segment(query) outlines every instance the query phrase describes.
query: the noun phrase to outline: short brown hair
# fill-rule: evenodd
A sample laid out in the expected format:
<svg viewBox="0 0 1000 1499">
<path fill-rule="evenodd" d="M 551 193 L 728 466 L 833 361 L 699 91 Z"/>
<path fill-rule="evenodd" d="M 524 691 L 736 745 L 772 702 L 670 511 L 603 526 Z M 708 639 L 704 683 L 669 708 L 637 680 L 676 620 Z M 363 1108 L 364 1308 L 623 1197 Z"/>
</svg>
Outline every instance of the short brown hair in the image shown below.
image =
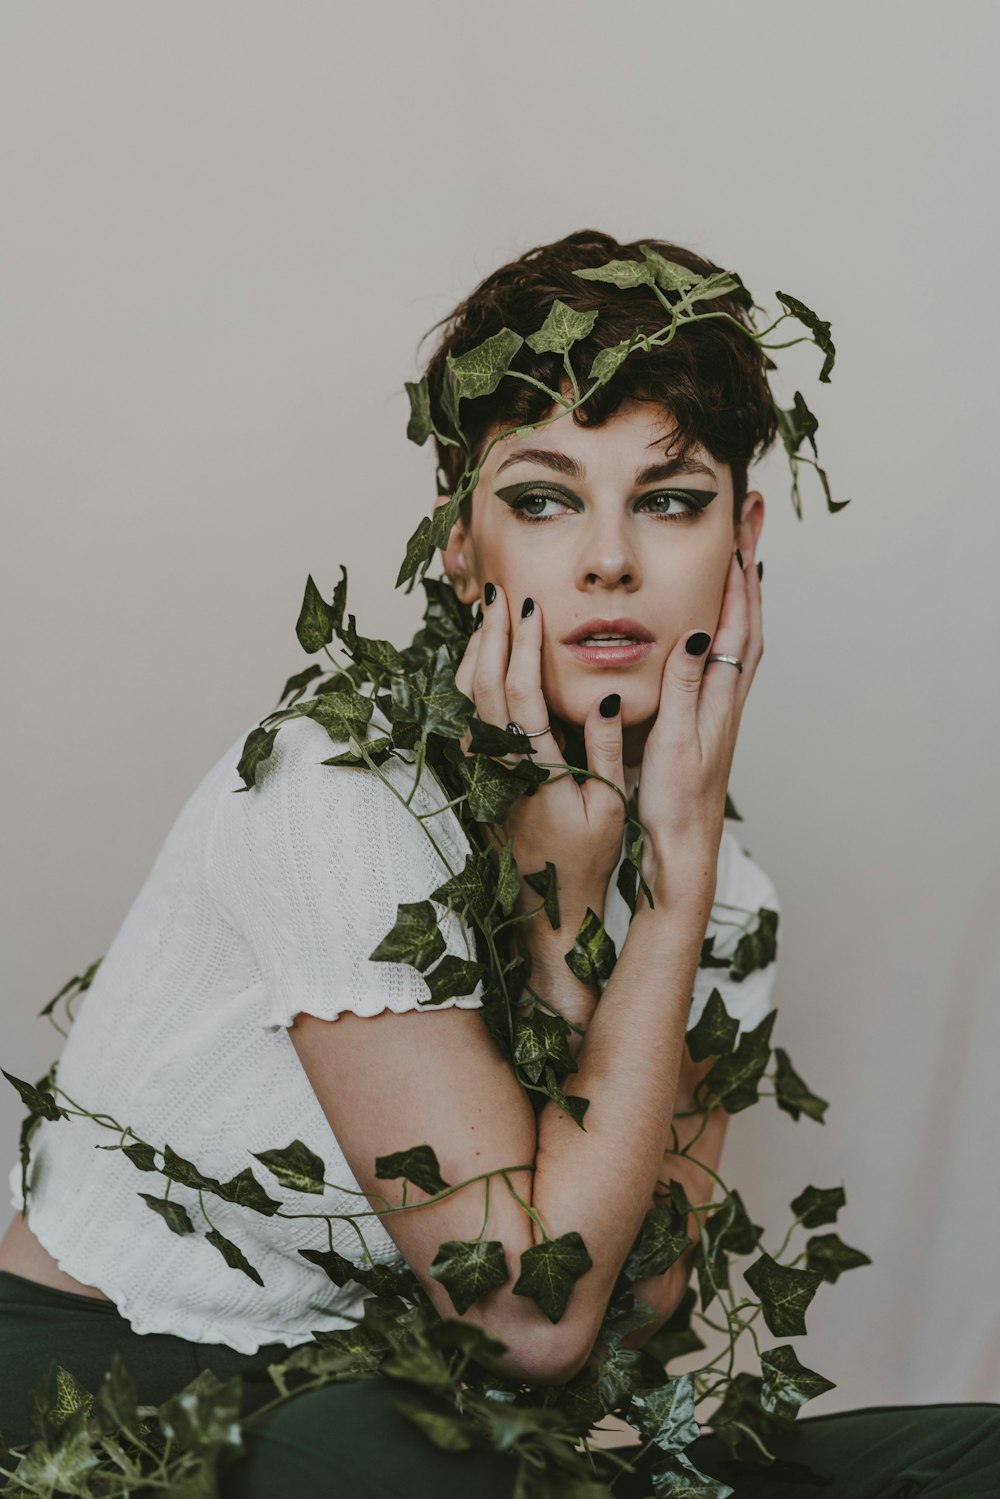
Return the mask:
<svg viewBox="0 0 1000 1499">
<path fill-rule="evenodd" d="M 656 403 L 669 411 L 675 424 L 670 436 L 681 452 L 697 444 L 730 468 L 734 491 L 734 522 L 746 495 L 748 465 L 768 449 L 777 435 L 777 415 L 766 375 L 769 361 L 756 342 L 723 318 L 683 326 L 669 346 L 633 350 L 611 378 L 572 414 L 577 424 L 599 426 L 628 398 Z M 456 358 L 506 327 L 525 337 L 539 328 L 556 297 L 578 311 L 598 310 L 592 333 L 572 346 L 571 359 L 581 382 L 598 352 L 630 338 L 638 327 L 650 334 L 663 326 L 667 314 L 650 287 L 624 288 L 574 276 L 574 270 L 601 266 L 611 259 L 644 259 L 639 242 L 622 243 L 598 230 L 584 229 L 530 250 L 491 273 L 447 316 L 423 336 L 445 327 L 425 371 L 433 421 L 440 433 L 456 435 L 441 402 L 447 355 Z M 461 421 L 477 462 L 492 432 L 540 420 L 553 405 L 546 393 L 525 381 L 504 377 L 493 394 L 463 403 Z M 558 391 L 566 375 L 560 353 L 537 354 L 524 342 L 509 366 Z M 701 276 L 724 269 L 681 246 L 650 238 L 641 243 Z M 454 491 L 465 463 L 463 447 L 443 445 L 435 438 L 442 493 Z M 711 311 L 726 311 L 749 329 L 747 311 L 755 305 L 742 283 L 736 291 L 712 300 Z"/>
</svg>

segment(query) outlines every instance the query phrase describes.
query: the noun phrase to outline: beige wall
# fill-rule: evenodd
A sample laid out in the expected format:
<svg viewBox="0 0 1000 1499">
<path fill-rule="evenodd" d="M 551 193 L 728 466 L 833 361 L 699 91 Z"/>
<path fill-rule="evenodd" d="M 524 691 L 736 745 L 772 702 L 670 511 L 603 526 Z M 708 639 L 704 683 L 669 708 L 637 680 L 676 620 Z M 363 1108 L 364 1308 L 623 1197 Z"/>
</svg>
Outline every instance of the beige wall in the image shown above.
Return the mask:
<svg viewBox="0 0 1000 1499">
<path fill-rule="evenodd" d="M 572 0 L 478 4 L 46 3 L 8 0 L 0 12 L 3 504 L 3 1066 L 34 1079 L 61 1044 L 36 1013 L 68 977 L 105 950 L 184 799 L 232 737 L 272 707 L 286 675 L 304 663 L 292 632 L 307 571 L 328 589 L 345 562 L 361 627 L 401 638 L 416 624 L 415 602 L 391 591 L 401 545 L 434 490 L 430 455 L 406 442 L 403 381 L 416 373 L 416 339 L 499 260 L 579 227 L 680 239 L 739 269 L 761 302 L 789 289 L 831 319 L 840 352 L 832 386 L 818 387 L 815 350 L 791 350 L 783 395 L 800 385 L 821 418 L 821 455 L 849 509 L 831 517 L 807 478 L 804 523 L 793 516 L 783 458 L 757 475 L 770 501 L 763 543 L 767 651 L 746 710 L 733 785 L 746 845 L 776 880 L 784 906 L 778 1037 L 831 1109 L 824 1129 L 761 1106 L 735 1119 L 725 1164 L 762 1221 L 785 1224 L 786 1202 L 807 1183 L 848 1186 L 842 1233 L 876 1260 L 816 1297 L 807 1359 L 840 1385 L 810 1410 L 907 1400 L 1000 1398 L 1000 1317 L 990 1265 L 997 1240 L 995 1059 L 1000 1052 L 997 821 L 997 527 L 993 289 L 998 241 L 989 149 L 998 13 L 992 4 L 625 4 Z M 19 1101 L 0 1093 L 7 1160 L 14 1158 Z"/>
</svg>

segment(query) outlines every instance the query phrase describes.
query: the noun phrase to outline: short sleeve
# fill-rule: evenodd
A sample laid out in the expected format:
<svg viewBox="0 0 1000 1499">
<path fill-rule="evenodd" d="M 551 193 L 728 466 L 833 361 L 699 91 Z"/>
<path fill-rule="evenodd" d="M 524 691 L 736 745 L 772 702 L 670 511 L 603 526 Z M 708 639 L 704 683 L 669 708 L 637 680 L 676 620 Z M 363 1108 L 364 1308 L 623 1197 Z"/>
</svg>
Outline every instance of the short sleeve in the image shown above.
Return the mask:
<svg viewBox="0 0 1000 1499">
<path fill-rule="evenodd" d="M 770 878 L 741 845 L 735 835 L 728 828 L 724 830 L 720 846 L 715 899 L 705 935 L 713 938 L 712 956 L 732 958 L 742 937 L 759 929 L 761 909 L 773 912 L 775 928 L 780 928 L 780 909 L 775 888 Z M 764 966 L 753 969 L 741 979 L 732 978 L 727 968 L 698 968 L 687 1029 L 697 1024 L 713 989 L 718 989 L 729 1015 L 739 1022 L 739 1035 L 756 1027 L 774 1007 L 773 998 L 777 956 Z M 778 940 L 776 930 L 775 955 Z"/>
<path fill-rule="evenodd" d="M 471 846 L 451 810 L 423 824 L 412 814 L 437 808 L 448 799 L 440 783 L 425 766 L 409 811 L 399 800 L 411 791 L 415 772 L 412 762 L 393 756 L 380 768 L 399 796 L 370 768 L 323 765 L 340 747 L 311 718 L 295 717 L 280 726 L 270 759 L 258 768 L 256 785 L 240 795 L 230 794 L 242 784 L 235 771 L 213 822 L 207 850 L 207 877 L 211 894 L 248 944 L 259 969 L 264 992 L 259 1022 L 271 1031 L 291 1024 L 300 1011 L 333 1021 L 346 1011 L 365 1016 L 425 1008 L 482 1007 L 482 981 L 468 994 L 432 1003 L 430 988 L 416 968 L 406 963 L 372 961 L 370 955 L 396 923 L 399 904 L 423 901 L 465 862 Z M 472 934 L 456 912 L 434 902 L 446 955 L 467 959 L 476 957 Z M 423 829 L 433 829 L 433 843 Z"/>
</svg>

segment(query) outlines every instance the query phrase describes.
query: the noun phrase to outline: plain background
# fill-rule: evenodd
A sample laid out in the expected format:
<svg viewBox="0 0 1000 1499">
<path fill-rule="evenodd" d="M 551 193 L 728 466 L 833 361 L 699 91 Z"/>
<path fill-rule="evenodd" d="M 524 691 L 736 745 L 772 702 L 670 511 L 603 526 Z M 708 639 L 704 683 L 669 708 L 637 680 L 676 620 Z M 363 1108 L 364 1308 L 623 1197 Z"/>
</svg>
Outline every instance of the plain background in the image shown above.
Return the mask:
<svg viewBox="0 0 1000 1499">
<path fill-rule="evenodd" d="M 433 3 L 7 3 L 0 14 L 3 506 L 3 1066 L 34 1080 L 62 1045 L 37 1011 L 75 973 L 106 950 L 183 802 L 227 746 L 274 706 L 285 678 L 306 663 L 292 632 L 308 571 L 328 593 L 345 563 L 361 630 L 406 641 L 418 621 L 417 598 L 392 591 L 404 541 L 435 493 L 432 454 L 407 442 L 404 379 L 418 377 L 418 339 L 499 263 L 578 228 L 678 240 L 739 271 L 766 310 L 788 290 L 831 319 L 839 353 L 832 384 L 820 387 L 814 348 L 781 354 L 780 398 L 800 387 L 820 419 L 820 455 L 847 510 L 831 516 L 807 471 L 802 522 L 792 513 L 786 459 L 775 454 L 755 474 L 769 501 L 763 540 L 766 653 L 744 715 L 732 785 L 744 843 L 775 880 L 783 904 L 776 1040 L 831 1107 L 824 1127 L 763 1104 L 734 1118 L 723 1166 L 776 1246 L 788 1221 L 787 1202 L 808 1183 L 848 1189 L 839 1231 L 875 1261 L 818 1292 L 798 1355 L 839 1385 L 808 1412 L 901 1401 L 1000 1399 L 996 1059 L 1000 1053 L 997 798 L 996 229 L 993 97 L 1000 12 L 991 3 L 568 3 Z M 0 1096 L 7 1159 L 14 1161 L 20 1102 L 7 1086 Z"/>
</svg>

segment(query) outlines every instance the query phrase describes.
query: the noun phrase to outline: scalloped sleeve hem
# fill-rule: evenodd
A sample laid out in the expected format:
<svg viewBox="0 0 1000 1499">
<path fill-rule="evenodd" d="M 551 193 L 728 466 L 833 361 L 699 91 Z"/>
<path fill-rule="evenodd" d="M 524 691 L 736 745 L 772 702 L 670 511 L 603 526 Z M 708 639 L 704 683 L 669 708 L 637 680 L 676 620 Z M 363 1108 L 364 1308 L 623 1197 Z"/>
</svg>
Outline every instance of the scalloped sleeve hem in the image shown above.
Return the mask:
<svg viewBox="0 0 1000 1499">
<path fill-rule="evenodd" d="M 400 802 L 413 788 L 414 767 L 408 760 L 393 757 L 380 768 L 390 785 L 366 767 L 323 765 L 339 748 L 320 725 L 305 717 L 285 721 L 277 735 L 270 760 L 259 768 L 256 787 L 234 796 L 241 782 L 235 769 L 212 822 L 206 855 L 206 873 L 212 897 L 249 946 L 259 971 L 255 1019 L 267 1032 L 289 1027 L 299 1012 L 334 1021 L 346 1012 L 370 1017 L 381 1013 L 483 1007 L 481 980 L 469 994 L 432 1002 L 425 978 L 410 964 L 370 960 L 370 955 L 395 924 L 400 903 L 422 901 L 465 863 L 471 847 L 453 810 L 422 824 L 412 813 L 432 811 L 448 798 L 427 766 L 413 796 L 412 812 Z M 474 940 L 458 914 L 434 902 L 446 955 L 475 959 Z"/>
</svg>

